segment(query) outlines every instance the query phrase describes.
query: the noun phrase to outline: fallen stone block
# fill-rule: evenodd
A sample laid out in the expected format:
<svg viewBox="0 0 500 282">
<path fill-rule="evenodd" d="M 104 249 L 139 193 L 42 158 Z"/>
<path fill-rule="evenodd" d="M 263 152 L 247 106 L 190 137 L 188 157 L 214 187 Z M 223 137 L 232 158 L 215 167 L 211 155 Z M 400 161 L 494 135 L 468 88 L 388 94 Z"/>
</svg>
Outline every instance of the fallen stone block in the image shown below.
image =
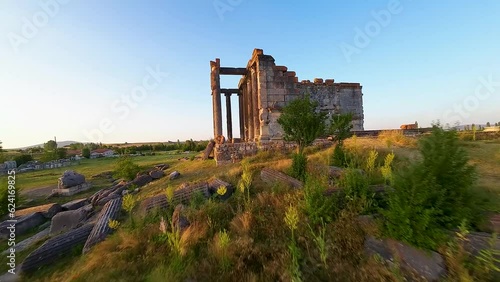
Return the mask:
<svg viewBox="0 0 500 282">
<path fill-rule="evenodd" d="M 172 202 L 177 204 L 184 203 L 189 203 L 192 196 L 196 193 L 200 193 L 206 198 L 210 197 L 208 182 L 202 182 L 195 184 L 188 185 L 190 184 L 183 185 L 183 188 L 174 191 Z M 148 198 L 142 201 L 140 205 L 140 210 L 142 214 L 146 214 L 153 210 L 160 210 L 167 209 L 170 205 L 170 204 L 165 194 L 160 194 L 155 196 Z"/>
<path fill-rule="evenodd" d="M 72 187 L 80 185 L 84 183 L 85 183 L 85 176 L 74 171 L 70 170 L 66 170 L 63 174 L 58 180 L 58 187 L 59 189 L 63 189 Z"/>
<path fill-rule="evenodd" d="M 153 178 L 147 174 L 143 174 L 136 177 L 132 182 L 132 183 L 138 187 L 141 187 L 149 183 L 153 180 Z"/>
<path fill-rule="evenodd" d="M 173 171 L 175 172 L 170 173 L 169 178 L 170 180 L 174 180 L 180 177 L 180 173 L 177 171 Z"/>
<path fill-rule="evenodd" d="M 51 204 L 47 204 L 28 208 L 20 210 L 17 210 L 15 213 L 16 217 L 21 217 L 38 212 L 41 212 L 45 217 L 49 219 L 51 218 L 62 210 L 62 206 L 56 203 L 49 203 Z"/>
<path fill-rule="evenodd" d="M 21 218 L 17 219 L 17 223 L 10 220 L 7 220 L 1 223 L 0 224 L 0 238 L 8 239 L 11 235 L 11 231 L 15 223 L 15 235 L 21 235 L 38 226 L 45 222 L 47 220 L 45 216 L 40 212 L 35 212 L 35 213 L 21 217 Z"/>
<path fill-rule="evenodd" d="M 183 211 L 185 207 L 181 204 L 178 204 L 175 209 L 173 213 L 172 218 L 173 227 L 177 230 L 181 232 L 183 231 L 190 226 L 190 223 L 186 217 L 184 216 Z"/>
<path fill-rule="evenodd" d="M 169 204 L 167 198 L 165 194 L 161 194 L 151 197 L 145 199 L 141 202 L 139 210 L 142 212 L 140 213 L 146 214 L 153 210 L 163 210 L 168 208 Z"/>
<path fill-rule="evenodd" d="M 233 194 L 235 189 L 234 186 L 229 183 L 226 182 L 219 179 L 214 179 L 210 181 L 209 180 L 208 186 L 209 184 L 209 192 L 212 196 L 213 195 L 217 194 L 217 197 L 222 200 L 227 200 Z M 217 192 L 220 187 L 225 187 L 227 192 L 223 195 L 219 195 Z"/>
<path fill-rule="evenodd" d="M 159 165 L 155 165 L 155 168 L 159 170 L 165 170 L 169 168 L 170 166 L 167 164 L 157 164 Z"/>
<path fill-rule="evenodd" d="M 164 177 L 165 174 L 163 170 L 154 170 L 150 172 L 149 173 L 150 177 L 155 180 L 156 179 L 158 179 Z"/>
<path fill-rule="evenodd" d="M 28 273 L 36 271 L 41 267 L 52 263 L 62 256 L 70 254 L 73 252 L 73 248 L 85 242 L 93 228 L 93 224 L 87 224 L 83 226 L 52 238 L 47 241 L 41 246 L 26 257 L 21 266 L 21 272 Z"/>
<path fill-rule="evenodd" d="M 261 178 L 264 182 L 272 184 L 277 183 L 282 183 L 288 186 L 295 188 L 302 188 L 304 184 L 300 181 L 283 173 L 273 169 L 269 168 L 265 168 L 261 170 Z"/>
<path fill-rule="evenodd" d="M 98 200 L 98 203 L 97 201 L 96 206 L 103 206 L 110 201 L 118 198 L 121 198 L 121 195 L 113 194 Z"/>
<path fill-rule="evenodd" d="M 77 210 L 65 211 L 60 213 L 53 217 L 50 228 L 50 235 L 52 236 L 81 226 L 87 217 L 87 211 L 82 208 Z"/>
<path fill-rule="evenodd" d="M 207 160 L 210 156 L 211 155 L 215 145 L 215 141 L 211 140 L 213 141 L 210 141 L 207 145 L 206 149 L 204 151 L 202 159 L 205 160 Z"/>
<path fill-rule="evenodd" d="M 49 236 L 49 228 L 46 228 L 34 235 L 20 242 L 15 244 L 15 250 L 16 252 L 20 252 L 30 247 L 36 243 L 42 240 L 43 240 Z M 2 252 L 2 254 L 8 254 L 10 250 L 10 248 L 9 248 Z M 0 281 L 4 281 L 2 280 L 0 280 Z"/>
<path fill-rule="evenodd" d="M 77 199 L 64 204 L 62 206 L 63 211 L 74 210 L 78 209 L 84 206 L 89 202 L 87 198 L 83 198 L 81 199 Z"/>
<path fill-rule="evenodd" d="M 67 188 L 62 188 L 54 189 L 52 190 L 52 194 L 59 196 L 71 196 L 81 192 L 89 190 L 92 186 L 92 184 L 88 182 L 86 182 L 81 184 Z"/>
<path fill-rule="evenodd" d="M 390 239 L 385 239 L 381 240 L 373 237 L 368 237 L 365 241 L 365 252 L 369 255 L 378 255 L 388 263 L 391 264 L 398 261 L 402 269 L 419 277 L 428 281 L 439 281 L 446 275 L 446 271 L 444 259 L 440 254 L 431 251 L 427 252 L 413 247 L 401 242 Z"/>
<path fill-rule="evenodd" d="M 94 245 L 104 240 L 113 230 L 109 227 L 109 221 L 118 219 L 122 204 L 122 198 L 120 197 L 107 202 L 104 206 L 98 216 L 97 221 L 90 234 L 84 246 L 83 251 L 84 254 L 90 250 Z"/>
</svg>

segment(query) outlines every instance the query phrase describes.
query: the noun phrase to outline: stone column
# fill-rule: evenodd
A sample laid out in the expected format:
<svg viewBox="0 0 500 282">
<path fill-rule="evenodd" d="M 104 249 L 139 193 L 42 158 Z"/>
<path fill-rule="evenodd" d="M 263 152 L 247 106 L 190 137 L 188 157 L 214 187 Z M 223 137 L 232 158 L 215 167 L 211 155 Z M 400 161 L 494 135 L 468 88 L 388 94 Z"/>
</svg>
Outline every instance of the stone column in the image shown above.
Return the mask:
<svg viewBox="0 0 500 282">
<path fill-rule="evenodd" d="M 244 140 L 245 136 L 244 127 L 244 112 L 243 98 L 243 94 L 241 88 L 238 93 L 239 107 L 239 117 L 240 135 L 240 140 Z"/>
<path fill-rule="evenodd" d="M 213 109 L 214 136 L 214 138 L 222 134 L 222 112 L 221 108 L 220 85 L 220 73 L 219 75 L 220 67 L 220 59 L 216 59 L 216 61 L 210 61 L 211 69 L 211 87 L 212 91 Z"/>
<path fill-rule="evenodd" d="M 253 97 L 251 78 L 247 79 L 247 107 L 247 111 L 248 115 L 246 121 L 247 121 L 248 133 L 248 137 L 247 141 L 250 142 L 254 141 L 254 133 L 253 112 L 253 102 L 252 95 Z"/>
<path fill-rule="evenodd" d="M 228 141 L 232 141 L 233 136 L 232 131 L 232 121 L 231 102 L 231 93 L 225 93 L 226 99 L 226 111 L 227 129 L 227 137 Z"/>
<path fill-rule="evenodd" d="M 257 73 L 254 65 L 251 70 L 251 74 L 252 102 L 252 118 L 254 133 L 254 137 L 253 135 L 252 141 L 258 141 L 260 136 L 260 124 L 259 113 L 258 94 L 257 77 Z"/>
</svg>

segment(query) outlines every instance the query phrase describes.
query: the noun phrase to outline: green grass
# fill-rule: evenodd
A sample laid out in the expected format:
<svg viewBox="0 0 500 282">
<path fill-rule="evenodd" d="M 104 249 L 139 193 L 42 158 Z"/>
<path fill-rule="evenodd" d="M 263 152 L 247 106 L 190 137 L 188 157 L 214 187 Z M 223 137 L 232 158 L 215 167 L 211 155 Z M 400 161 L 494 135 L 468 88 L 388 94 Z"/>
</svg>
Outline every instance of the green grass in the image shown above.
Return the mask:
<svg viewBox="0 0 500 282">
<path fill-rule="evenodd" d="M 286 245 L 289 238 L 289 231 L 284 222 L 285 213 L 290 204 L 302 206 L 303 191 L 276 187 L 262 182 L 258 173 L 261 168 L 270 167 L 283 171 L 287 170 L 291 164 L 290 155 L 277 153 L 261 152 L 256 156 L 248 158 L 251 170 L 255 172 L 251 190 L 251 203 L 243 206 L 239 192 L 226 202 L 210 201 L 187 207 L 186 215 L 190 222 L 199 226 L 190 237 L 186 236 L 190 246 L 183 259 L 174 259 L 169 245 L 158 240 L 160 216 L 150 215 L 142 219 L 139 214 L 133 213 L 135 223 L 133 227 L 128 216 L 123 216 L 118 230 L 83 256 L 78 253 L 64 258 L 56 264 L 40 271 L 29 277 L 23 277 L 21 281 L 149 281 L 184 280 L 207 281 L 214 279 L 221 281 L 233 281 L 237 278 L 252 281 L 289 281 L 288 266 L 291 258 Z M 331 251 L 324 263 L 315 247 L 314 236 L 310 235 L 311 230 L 307 224 L 306 215 L 301 212 L 297 232 L 297 246 L 303 254 L 300 267 L 304 281 L 397 281 L 393 272 L 376 261 L 362 258 L 364 231 L 353 222 L 356 215 L 346 210 L 340 213 L 340 217 L 325 226 L 325 241 Z M 205 181 L 215 176 L 236 185 L 241 177 L 242 169 L 240 163 L 216 167 L 214 160 L 177 161 L 178 157 L 193 156 L 181 154 L 138 157 L 133 159 L 137 164 L 146 167 L 159 163 L 167 163 L 171 165 L 167 173 L 177 169 L 181 174 L 181 178 L 171 181 L 165 177 L 149 184 L 136 196 L 138 201 L 165 191 L 168 186 L 177 188 L 181 183 Z M 500 143 L 491 141 L 463 142 L 472 162 L 477 165 L 479 177 L 476 190 L 485 199 L 481 204 L 486 210 L 499 211 L 500 205 Z M 393 151 L 396 155 L 395 164 L 400 165 L 413 162 L 420 157 L 416 146 L 392 145 L 389 149 L 385 140 L 360 137 L 346 141 L 346 147 L 358 147 L 362 150 L 375 148 L 378 152 L 380 160 L 388 153 Z M 18 174 L 21 189 L 30 189 L 55 183 L 65 169 Z M 80 165 L 71 168 L 87 177 L 113 168 L 115 160 L 111 159 L 83 160 Z M 232 267 L 221 272 L 215 235 L 225 229 L 230 239 L 227 256 Z M 323 150 L 309 149 L 308 162 L 312 165 L 327 165 L 333 150 L 329 148 Z M 110 183 L 95 181 L 93 190 L 74 197 L 79 198 L 92 194 L 96 190 Z M 162 213 L 166 220 L 171 214 Z"/>
<path fill-rule="evenodd" d="M 82 174 L 89 180 L 91 176 L 105 171 L 113 171 L 117 158 L 99 158 L 97 159 L 86 159 L 79 161 L 79 165 L 72 166 L 61 168 L 43 170 L 21 173 L 17 173 L 16 183 L 17 189 L 26 190 L 53 185 L 57 185 L 57 180 L 62 174 L 66 170 L 70 169 Z M 139 165 L 145 167 L 161 163 L 171 163 L 182 157 L 190 157 L 196 154 L 194 152 L 189 154 L 157 154 L 153 156 L 142 156 L 134 157 L 133 161 Z M 6 176 L 2 176 L 0 179 L 0 183 L 6 183 Z"/>
</svg>

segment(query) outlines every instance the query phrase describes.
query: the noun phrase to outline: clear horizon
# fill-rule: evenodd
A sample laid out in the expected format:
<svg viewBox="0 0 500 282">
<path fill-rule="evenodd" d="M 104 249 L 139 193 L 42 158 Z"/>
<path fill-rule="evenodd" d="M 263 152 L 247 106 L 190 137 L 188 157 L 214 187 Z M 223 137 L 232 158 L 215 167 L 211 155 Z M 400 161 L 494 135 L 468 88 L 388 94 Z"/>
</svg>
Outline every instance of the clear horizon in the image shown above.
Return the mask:
<svg viewBox="0 0 500 282">
<path fill-rule="evenodd" d="M 424 127 L 440 119 L 442 123 L 479 124 L 500 122 L 500 63 L 498 34 L 500 2 L 491 0 L 477 2 L 463 1 L 427 3 L 406 0 L 372 1 L 317 1 L 293 5 L 260 0 L 246 1 L 150 1 L 146 4 L 134 1 L 97 1 L 43 0 L 39 1 L 4 1 L 0 6 L 0 16 L 3 20 L 0 30 L 0 92 L 2 103 L 2 121 L 0 125 L 0 139 L 4 148 L 18 148 L 46 142 L 56 136 L 58 140 L 66 141 L 114 143 L 158 142 L 208 139 L 213 135 L 209 61 L 220 57 L 222 67 L 245 67 L 255 47 L 263 49 L 265 54 L 273 55 L 277 65 L 284 65 L 296 73 L 300 80 L 326 79 L 333 78 L 337 82 L 359 82 L 363 87 L 364 129 L 388 129 L 416 121 Z M 235 88 L 239 78 L 222 78 L 222 87 Z M 238 125 L 237 101 L 233 98 L 233 125 Z"/>
</svg>

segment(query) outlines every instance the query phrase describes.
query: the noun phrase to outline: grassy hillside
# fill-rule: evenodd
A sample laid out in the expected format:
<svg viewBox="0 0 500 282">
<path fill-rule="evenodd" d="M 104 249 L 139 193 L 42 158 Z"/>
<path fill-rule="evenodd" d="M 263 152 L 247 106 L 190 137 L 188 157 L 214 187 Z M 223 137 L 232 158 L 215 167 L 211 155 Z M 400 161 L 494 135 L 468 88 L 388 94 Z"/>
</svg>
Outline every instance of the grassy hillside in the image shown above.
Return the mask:
<svg viewBox="0 0 500 282">
<path fill-rule="evenodd" d="M 262 182 L 259 175 L 261 169 L 267 166 L 287 173 L 291 163 L 289 155 L 267 152 L 246 159 L 247 171 L 253 174 L 249 200 L 239 189 L 226 203 L 213 199 L 203 201 L 197 200 L 187 204 L 185 215 L 192 225 L 178 237 L 169 224 L 173 210 L 152 213 L 144 217 L 135 208 L 132 221 L 124 212 L 118 230 L 103 242 L 94 247 L 90 253 L 81 256 L 81 247 L 75 247 L 75 254 L 22 279 L 28 281 L 231 281 L 236 279 L 244 281 L 289 281 L 300 276 L 303 281 L 400 281 L 403 274 L 397 265 L 389 266 L 374 258 L 368 258 L 363 253 L 363 243 L 366 235 L 380 236 L 382 232 L 379 225 L 360 222 L 357 216 L 375 211 L 385 203 L 368 204 L 363 198 L 350 202 L 340 198 L 325 198 L 322 191 L 328 186 L 324 167 L 329 164 L 333 149 L 308 148 L 309 175 L 317 181 L 301 190 L 293 190 L 278 184 L 272 185 Z M 134 159 L 138 164 L 146 166 L 161 163 L 171 163 L 170 171 L 177 170 L 182 174 L 181 178 L 171 181 L 164 178 L 149 184 L 135 197 L 137 203 L 148 197 L 165 192 L 168 187 L 178 187 L 181 183 L 204 181 L 216 176 L 237 186 L 244 169 L 241 164 L 230 164 L 216 168 L 214 160 L 177 161 L 178 156 L 161 155 Z M 500 141 L 490 141 L 460 142 L 470 156 L 470 163 L 476 165 L 479 177 L 474 189 L 483 211 L 500 211 Z M 346 141 L 346 148 L 365 158 L 371 149 L 378 151 L 377 168 L 382 165 L 387 154 L 395 152 L 394 169 L 414 163 L 421 158 L 414 139 L 391 136 L 383 136 L 379 138 L 352 138 Z M 21 189 L 31 189 L 44 185 L 50 185 L 64 170 L 19 175 Z M 88 160 L 73 169 L 88 176 L 113 168 L 113 162 L 109 160 Z M 328 212 L 322 223 L 312 221 L 312 213 Z M 371 184 L 380 183 L 383 179 L 377 169 L 371 177 Z M 161 231 L 161 219 L 167 222 L 165 230 Z M 18 254 L 25 257 L 31 250 Z M 450 263 L 463 263 L 458 258 Z"/>
</svg>

